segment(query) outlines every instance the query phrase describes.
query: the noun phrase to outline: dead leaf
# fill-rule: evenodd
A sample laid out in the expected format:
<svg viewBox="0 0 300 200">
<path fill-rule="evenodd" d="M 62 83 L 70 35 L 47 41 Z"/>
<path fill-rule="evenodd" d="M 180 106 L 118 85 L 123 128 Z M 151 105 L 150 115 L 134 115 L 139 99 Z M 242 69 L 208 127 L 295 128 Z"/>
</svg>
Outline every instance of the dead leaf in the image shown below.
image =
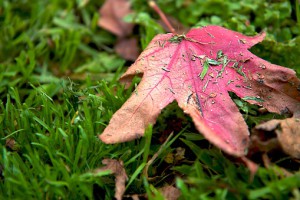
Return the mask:
<svg viewBox="0 0 300 200">
<path fill-rule="evenodd" d="M 273 168 L 274 170 L 277 175 L 283 177 L 281 178 L 290 176 L 294 175 L 292 173 L 288 171 L 284 168 L 277 166 L 275 167 L 277 168 Z M 274 164 L 272 164 L 267 154 L 266 153 L 262 155 L 262 159 L 265 167 L 268 169 L 272 168 Z"/>
<path fill-rule="evenodd" d="M 243 156 L 242 158 L 241 156 L 241 159 L 247 167 L 249 169 L 250 173 L 250 181 L 253 181 L 255 175 L 259 167 L 257 164 L 247 158 L 248 157 Z"/>
<path fill-rule="evenodd" d="M 10 148 L 11 150 L 15 150 L 15 146 L 16 142 L 14 139 L 10 138 L 8 138 L 7 140 L 6 138 L 6 142 L 5 146 Z"/>
<path fill-rule="evenodd" d="M 139 196 L 136 194 L 132 195 L 131 194 L 131 198 L 134 200 L 139 200 Z"/>
<path fill-rule="evenodd" d="M 181 147 L 177 147 L 176 149 L 176 153 L 171 152 L 167 154 L 165 158 L 164 159 L 165 162 L 169 164 L 172 164 L 177 163 L 185 158 L 185 149 Z"/>
<path fill-rule="evenodd" d="M 298 118 L 287 118 L 283 120 L 271 120 L 255 127 L 255 129 L 269 131 L 275 131 L 279 143 L 285 153 L 295 158 L 296 158 L 300 159 L 300 119 Z"/>
<path fill-rule="evenodd" d="M 181 147 L 178 147 L 176 148 L 175 161 L 179 161 L 185 159 L 185 149 Z"/>
<path fill-rule="evenodd" d="M 125 37 L 131 34 L 133 29 L 133 24 L 125 22 L 123 19 L 124 17 L 132 12 L 130 7 L 131 5 L 129 0 L 106 0 L 104 4 L 99 11 L 100 13 L 100 18 L 98 22 L 98 25 L 103 28 L 111 32 L 119 37 Z"/>
<path fill-rule="evenodd" d="M 175 100 L 185 113 L 190 115 L 194 122 L 196 127 L 209 141 L 228 153 L 237 156 L 243 156 L 248 148 L 249 138 L 248 128 L 241 114 L 229 95 L 229 90 L 247 102 L 265 107 L 269 112 L 282 113 L 291 112 L 295 115 L 300 114 L 300 103 L 300 93 L 299 89 L 300 81 L 293 70 L 272 64 L 252 54 L 248 49 L 257 43 L 262 41 L 265 35 L 264 33 L 253 37 L 246 36 L 236 32 L 217 26 L 207 26 L 202 28 L 192 29 L 185 35 L 163 34 L 157 35 L 137 60 L 121 78 L 122 83 L 129 84 L 135 75 L 144 75 L 136 90 L 123 106 L 113 116 L 109 124 L 99 138 L 106 143 L 115 143 L 129 141 L 143 136 L 145 128 L 150 124 L 154 124 L 162 109 Z"/>
<path fill-rule="evenodd" d="M 264 152 L 266 153 L 276 149 L 280 148 L 279 143 L 277 138 L 272 138 L 265 141 L 263 141 L 256 135 L 251 135 L 251 144 L 250 149 L 257 149 L 262 152 Z"/>
<path fill-rule="evenodd" d="M 278 126 L 280 124 L 281 120 L 273 119 L 275 120 L 271 120 L 261 124 L 258 125 L 254 128 L 258 130 L 271 131 L 275 130 Z"/>
<path fill-rule="evenodd" d="M 164 157 L 164 161 L 169 164 L 173 164 L 174 160 L 174 154 L 173 153 L 169 153 Z"/>
<path fill-rule="evenodd" d="M 292 157 L 300 159 L 300 119 L 290 118 L 288 118 L 284 120 L 280 123 L 281 129 L 277 129 L 275 132 L 277 133 L 278 139 L 281 146 L 285 152 L 286 153 Z"/>
<path fill-rule="evenodd" d="M 180 197 L 181 193 L 180 190 L 172 186 L 165 186 L 161 188 L 159 188 L 159 190 L 162 194 L 166 200 L 176 200 Z M 124 195 L 124 197 L 134 199 L 132 200 L 147 199 L 152 199 L 147 196 L 147 193 L 143 193 L 145 194 L 138 194 Z"/>
<path fill-rule="evenodd" d="M 98 25 L 116 35 L 117 35 L 118 39 L 116 44 L 114 48 L 117 54 L 118 54 L 123 58 L 130 61 L 134 61 L 138 56 L 140 52 L 139 51 L 138 42 L 136 38 L 129 38 L 133 30 L 134 24 L 125 22 L 123 19 L 128 14 L 132 13 L 130 1 L 126 0 L 107 0 L 101 8 L 99 12 L 100 12 L 101 16 L 98 22 Z"/>
<path fill-rule="evenodd" d="M 135 61 L 139 54 L 138 42 L 136 38 L 122 38 L 118 40 L 115 46 L 115 50 L 117 54 L 121 56 L 123 58 L 130 61 Z"/>
<path fill-rule="evenodd" d="M 176 200 L 180 197 L 181 193 L 180 190 L 172 186 L 167 186 L 160 188 L 160 190 L 165 198 L 165 200 Z"/>
<path fill-rule="evenodd" d="M 121 200 L 123 195 L 125 191 L 125 184 L 128 179 L 126 172 L 123 165 L 123 161 L 119 161 L 114 159 L 103 159 L 102 163 L 107 166 L 105 166 L 100 168 L 94 171 L 97 172 L 95 173 L 103 171 L 110 170 L 114 175 L 116 179 L 115 186 L 115 197 L 117 200 Z"/>
</svg>

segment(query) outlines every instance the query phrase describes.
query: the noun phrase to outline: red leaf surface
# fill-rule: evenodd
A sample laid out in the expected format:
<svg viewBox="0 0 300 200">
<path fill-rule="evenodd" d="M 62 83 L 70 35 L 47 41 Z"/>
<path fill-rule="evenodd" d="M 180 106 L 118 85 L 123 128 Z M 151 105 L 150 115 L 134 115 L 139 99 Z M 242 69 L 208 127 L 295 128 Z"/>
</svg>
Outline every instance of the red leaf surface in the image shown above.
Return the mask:
<svg viewBox="0 0 300 200">
<path fill-rule="evenodd" d="M 121 78 L 122 82 L 129 83 L 134 76 L 139 74 L 143 76 L 141 81 L 136 90 L 123 106 L 114 114 L 109 124 L 99 138 L 106 143 L 115 143 L 129 141 L 143 136 L 145 128 L 150 124 L 154 124 L 162 109 L 175 100 L 177 101 L 180 108 L 193 119 L 196 127 L 208 140 L 229 154 L 240 156 L 244 155 L 248 146 L 249 138 L 248 128 L 241 114 L 229 95 L 229 90 L 241 98 L 253 104 L 261 105 L 271 112 L 282 113 L 288 112 L 298 116 L 300 108 L 300 82 L 293 70 L 272 64 L 252 54 L 248 49 L 257 43 L 262 41 L 265 33 L 252 37 L 245 36 L 240 33 L 228 30 L 218 26 L 208 26 L 200 29 L 192 29 L 185 35 L 162 34 L 156 36 L 145 50 Z"/>
</svg>

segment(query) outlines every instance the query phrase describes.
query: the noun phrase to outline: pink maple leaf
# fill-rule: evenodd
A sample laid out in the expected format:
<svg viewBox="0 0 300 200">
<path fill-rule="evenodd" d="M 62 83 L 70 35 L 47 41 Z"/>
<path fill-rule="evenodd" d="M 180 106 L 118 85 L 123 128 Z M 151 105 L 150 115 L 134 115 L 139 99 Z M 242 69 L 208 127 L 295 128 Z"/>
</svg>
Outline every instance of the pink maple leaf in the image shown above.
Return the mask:
<svg viewBox="0 0 300 200">
<path fill-rule="evenodd" d="M 264 33 L 253 37 L 249 37 L 233 31 L 217 26 L 208 26 L 197 29 L 192 29 L 185 35 L 163 34 L 156 36 L 136 61 L 121 78 L 122 82 L 129 83 L 134 75 L 142 75 L 142 79 L 135 92 L 113 116 L 109 124 L 99 138 L 106 143 L 115 143 L 129 141 L 143 136 L 145 128 L 150 124 L 154 124 L 162 109 L 175 100 L 181 109 L 192 118 L 197 129 L 212 143 L 229 154 L 240 156 L 245 155 L 249 140 L 249 133 L 248 128 L 240 112 L 230 97 L 228 91 L 232 92 L 249 103 L 263 106 L 271 112 L 281 113 L 290 112 L 299 115 L 300 105 L 300 82 L 293 70 L 272 64 L 252 54 L 248 49 L 257 43 L 262 41 L 265 36 Z"/>
</svg>

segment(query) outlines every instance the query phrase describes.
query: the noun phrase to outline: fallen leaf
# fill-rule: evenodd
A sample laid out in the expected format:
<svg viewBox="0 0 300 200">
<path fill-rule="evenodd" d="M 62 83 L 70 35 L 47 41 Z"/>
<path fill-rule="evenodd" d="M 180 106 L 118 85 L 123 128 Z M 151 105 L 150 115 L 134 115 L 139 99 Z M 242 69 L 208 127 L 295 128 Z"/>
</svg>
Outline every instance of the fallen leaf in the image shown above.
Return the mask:
<svg viewBox="0 0 300 200">
<path fill-rule="evenodd" d="M 250 148 L 252 152 L 250 153 L 252 154 L 258 152 L 256 151 L 264 152 L 266 153 L 276 149 L 280 148 L 280 146 L 277 138 L 272 138 L 265 141 L 263 141 L 257 136 L 259 135 L 251 135 L 251 144 Z"/>
<path fill-rule="evenodd" d="M 129 196 L 134 200 L 139 200 L 139 196 L 136 194 Z"/>
<path fill-rule="evenodd" d="M 132 34 L 134 24 L 125 22 L 123 19 L 128 14 L 132 13 L 130 1 L 126 0 L 106 0 L 105 4 L 101 7 L 100 11 L 100 18 L 98 22 L 98 25 L 116 35 L 118 38 L 116 45 L 114 47 L 116 53 L 126 60 L 133 61 L 137 58 L 140 52 L 139 51 L 138 42 L 136 38 L 132 38 L 128 37 Z"/>
<path fill-rule="evenodd" d="M 172 186 L 167 186 L 160 188 L 160 190 L 165 198 L 167 200 L 176 200 L 180 197 L 181 193 L 180 190 Z"/>
<path fill-rule="evenodd" d="M 177 147 L 176 149 L 175 160 L 176 162 L 179 161 L 183 160 L 185 157 L 185 149 L 181 147 Z"/>
<path fill-rule="evenodd" d="M 15 151 L 19 151 L 20 149 L 20 145 L 15 141 L 16 140 L 12 138 L 8 138 L 7 140 L 6 138 L 5 145 L 5 146 L 9 148 L 10 150 Z"/>
<path fill-rule="evenodd" d="M 267 131 L 275 131 L 277 138 L 279 144 L 285 153 L 295 158 L 296 158 L 300 159 L 300 119 L 298 118 L 285 118 L 287 119 L 279 120 L 271 120 L 255 127 L 255 129 Z"/>
<path fill-rule="evenodd" d="M 184 154 L 185 156 L 185 149 L 181 147 L 177 147 L 176 149 L 176 153 L 171 152 L 167 154 L 165 158 L 164 159 L 165 162 L 169 164 L 177 163 L 178 162 L 184 159 L 185 158 Z"/>
<path fill-rule="evenodd" d="M 5 146 L 10 148 L 12 150 L 16 149 L 15 148 L 16 141 L 14 139 L 8 138 L 10 139 L 6 139 Z"/>
<path fill-rule="evenodd" d="M 271 120 L 261 124 L 258 125 L 254 128 L 258 130 L 271 131 L 275 130 L 278 125 L 279 125 L 281 120 L 277 119 L 273 119 L 275 120 Z"/>
<path fill-rule="evenodd" d="M 253 181 L 255 175 L 259 167 L 257 164 L 247 158 L 248 157 L 243 156 L 242 158 L 241 156 L 241 159 L 247 167 L 249 169 L 250 173 L 250 181 Z"/>
<path fill-rule="evenodd" d="M 293 174 L 284 168 L 277 166 L 273 168 L 275 173 L 279 176 L 283 177 L 282 178 L 290 176 L 294 175 Z M 262 155 L 262 159 L 265 167 L 268 169 L 272 168 L 275 165 L 273 164 L 272 164 L 267 154 L 266 153 Z"/>
<path fill-rule="evenodd" d="M 162 109 L 175 100 L 183 111 L 191 116 L 197 129 L 212 143 L 229 154 L 240 156 L 244 156 L 250 139 L 248 128 L 241 114 L 229 95 L 229 90 L 247 102 L 265 107 L 269 112 L 282 113 L 290 112 L 300 116 L 300 103 L 300 82 L 293 70 L 272 64 L 252 54 L 248 49 L 257 43 L 262 41 L 265 36 L 264 33 L 251 37 L 217 26 L 208 26 L 202 28 L 192 29 L 185 35 L 163 34 L 157 35 L 137 60 L 120 79 L 124 84 L 129 84 L 135 75 L 143 75 L 142 79 L 136 90 L 123 106 L 114 114 L 109 124 L 99 138 L 106 143 L 115 143 L 129 141 L 143 136 L 145 128 L 150 124 L 154 124 Z"/>
<path fill-rule="evenodd" d="M 111 32 L 119 37 L 125 37 L 131 34 L 133 29 L 133 24 L 125 22 L 123 19 L 124 17 L 132 12 L 130 7 L 131 5 L 129 0 L 106 0 L 104 4 L 99 11 L 100 13 L 100 18 L 98 22 L 98 25 L 103 28 Z"/>
<path fill-rule="evenodd" d="M 179 198 L 181 194 L 180 190 L 172 186 L 165 186 L 161 188 L 159 188 L 159 190 L 162 194 L 166 200 L 175 200 L 179 199 Z M 124 195 L 124 197 L 134 199 L 132 200 L 147 199 L 152 199 L 147 196 L 147 193 L 143 193 L 145 194 L 138 194 Z M 155 196 L 151 198 L 155 198 Z"/>
<path fill-rule="evenodd" d="M 136 38 L 122 38 L 118 40 L 115 46 L 115 50 L 117 54 L 121 56 L 123 58 L 127 60 L 134 61 L 138 57 L 139 53 L 138 42 Z"/>
<path fill-rule="evenodd" d="M 103 159 L 102 163 L 105 165 L 107 165 L 96 170 L 95 169 L 96 173 L 99 172 L 103 171 L 110 170 L 114 175 L 116 179 L 115 188 L 115 197 L 117 200 L 121 200 L 123 195 L 125 191 L 125 184 L 128 179 L 126 172 L 123 165 L 123 163 L 124 162 L 113 159 Z"/>
<path fill-rule="evenodd" d="M 281 129 L 276 129 L 276 133 L 280 144 L 284 151 L 289 155 L 295 158 L 296 158 L 300 159 L 300 119 L 290 118 L 286 118 L 288 119 L 283 120 L 280 125 Z"/>
</svg>

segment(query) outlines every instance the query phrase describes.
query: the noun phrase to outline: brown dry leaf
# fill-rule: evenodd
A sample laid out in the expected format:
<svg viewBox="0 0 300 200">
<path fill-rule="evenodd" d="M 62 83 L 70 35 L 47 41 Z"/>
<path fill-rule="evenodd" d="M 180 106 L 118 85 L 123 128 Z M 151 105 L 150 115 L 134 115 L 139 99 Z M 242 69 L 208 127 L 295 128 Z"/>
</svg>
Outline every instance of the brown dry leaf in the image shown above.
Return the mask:
<svg viewBox="0 0 300 200">
<path fill-rule="evenodd" d="M 179 161 L 184 159 L 185 157 L 185 149 L 181 147 L 178 147 L 176 148 L 175 161 Z"/>
<path fill-rule="evenodd" d="M 181 193 L 180 190 L 175 187 L 171 186 L 165 186 L 161 188 L 159 188 L 159 190 L 162 194 L 163 195 L 165 200 L 176 200 L 180 197 Z M 133 199 L 134 200 L 145 199 L 149 199 L 149 198 L 146 193 L 142 194 L 138 194 L 124 195 L 124 197 Z"/>
<path fill-rule="evenodd" d="M 295 158 L 296 158 L 300 159 L 300 119 L 294 118 L 288 118 L 280 122 L 281 129 L 279 128 L 275 130 L 276 133 L 280 144 L 284 151 L 289 155 Z"/>
<path fill-rule="evenodd" d="M 174 162 L 174 154 L 173 153 L 169 153 L 165 156 L 164 160 L 166 163 L 171 164 Z"/>
<path fill-rule="evenodd" d="M 266 141 L 260 140 L 262 139 L 257 136 L 259 135 L 254 135 L 252 136 L 251 137 L 251 144 L 250 149 L 252 149 L 252 152 L 255 148 L 256 149 L 259 151 L 264 152 L 266 153 L 276 149 L 280 148 L 280 146 L 277 138 L 272 138 Z M 255 151 L 254 152 L 251 153 L 254 153 Z"/>
<path fill-rule="evenodd" d="M 292 176 L 292 173 L 288 171 L 284 168 L 278 166 L 275 168 L 273 168 L 275 171 L 275 172 L 277 175 L 283 177 L 281 176 L 285 177 Z M 269 158 L 267 154 L 266 153 L 262 155 L 262 159 L 265 167 L 268 169 L 272 168 L 272 167 L 273 165 Z"/>
<path fill-rule="evenodd" d="M 164 159 L 165 162 L 169 164 L 177 163 L 178 162 L 184 159 L 185 157 L 185 149 L 181 147 L 177 147 L 176 149 L 176 153 L 168 153 Z"/>
<path fill-rule="evenodd" d="M 242 157 L 241 158 L 241 159 L 247 167 L 249 169 L 250 173 L 250 181 L 252 181 L 253 180 L 255 175 L 257 171 L 259 166 L 255 163 L 250 160 L 244 156 Z"/>
<path fill-rule="evenodd" d="M 119 56 L 120 55 L 123 58 L 130 61 L 135 61 L 139 55 L 138 41 L 137 38 L 122 38 L 118 40 L 115 46 L 115 50 Z"/>
<path fill-rule="evenodd" d="M 286 153 L 291 156 L 295 158 L 300 158 L 300 119 L 298 118 L 286 118 L 288 119 L 280 120 L 271 120 L 255 127 L 255 129 L 268 131 L 272 131 L 274 130 L 277 135 L 278 140 L 280 145 L 284 151 Z"/>
<path fill-rule="evenodd" d="M 275 120 L 271 120 L 264 123 L 260 124 L 255 127 L 256 130 L 271 131 L 275 130 L 278 125 L 279 125 L 281 120 L 273 119 Z"/>
<path fill-rule="evenodd" d="M 125 191 L 125 183 L 128 179 L 126 172 L 123 165 L 123 161 L 121 161 L 114 159 L 103 159 L 102 163 L 105 165 L 107 165 L 96 170 L 96 172 L 104 171 L 106 170 L 110 170 L 114 175 L 116 179 L 115 187 L 116 189 L 115 193 L 115 197 L 117 200 L 121 200 L 123 195 Z"/>
<path fill-rule="evenodd" d="M 130 6 L 131 6 L 130 1 L 126 0 L 106 0 L 106 1 L 99 11 L 101 16 L 98 22 L 98 25 L 103 28 L 111 32 L 119 37 L 125 37 L 131 34 L 134 25 L 130 23 L 125 22 L 123 19 L 124 17 L 132 12 Z"/>
<path fill-rule="evenodd" d="M 5 146 L 10 148 L 10 149 L 14 150 L 15 148 L 16 141 L 14 139 L 8 138 L 10 139 L 6 139 L 6 143 Z"/>
<path fill-rule="evenodd" d="M 165 200 L 176 200 L 180 197 L 181 193 L 180 190 L 172 186 L 164 186 L 166 187 L 162 187 L 160 190 L 165 198 Z"/>
<path fill-rule="evenodd" d="M 136 194 L 132 195 L 131 194 L 131 198 L 134 200 L 139 200 L 139 196 Z"/>
</svg>

